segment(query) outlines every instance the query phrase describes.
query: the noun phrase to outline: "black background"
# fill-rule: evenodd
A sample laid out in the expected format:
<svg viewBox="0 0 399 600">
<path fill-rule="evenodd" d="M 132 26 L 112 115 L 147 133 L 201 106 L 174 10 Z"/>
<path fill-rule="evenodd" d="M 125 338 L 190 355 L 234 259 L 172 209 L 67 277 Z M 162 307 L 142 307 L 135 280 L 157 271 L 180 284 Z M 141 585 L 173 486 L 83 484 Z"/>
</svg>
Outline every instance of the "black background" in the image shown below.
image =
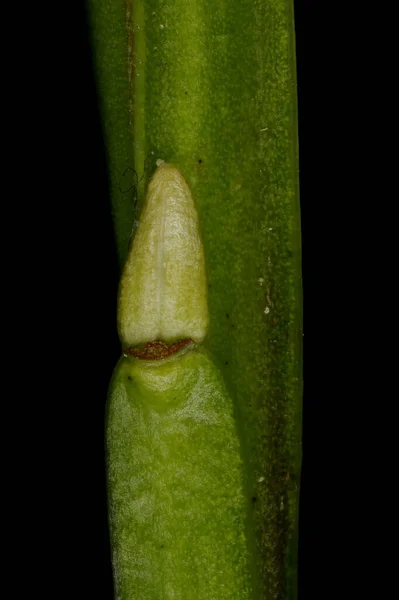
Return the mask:
<svg viewBox="0 0 399 600">
<path fill-rule="evenodd" d="M 23 73 L 30 75 L 22 80 L 26 98 L 20 116 L 22 127 L 29 120 L 35 130 L 16 158 L 17 172 L 12 184 L 16 207 L 21 197 L 24 201 L 23 217 L 26 233 L 14 236 L 15 243 L 7 251 L 17 257 L 16 276 L 19 292 L 9 298 L 17 309 L 18 332 L 11 383 L 15 416 L 3 426 L 12 441 L 8 448 L 16 464 L 6 486 L 17 508 L 21 533 L 14 536 L 9 552 L 19 566 L 19 576 L 12 579 L 16 599 L 26 597 L 17 591 L 25 584 L 40 597 L 98 600 L 113 599 L 106 507 L 103 439 L 104 397 L 120 348 L 115 328 L 118 275 L 110 212 L 105 157 L 84 5 L 78 1 L 54 19 L 50 28 L 41 27 L 42 45 L 39 53 L 30 55 L 30 48 L 24 48 Z M 330 173 L 325 171 L 329 125 L 324 116 L 323 135 L 320 126 L 330 93 L 324 84 L 319 62 L 322 56 L 325 15 L 319 15 L 319 3 L 308 0 L 295 0 L 298 85 L 304 305 L 304 384 L 303 463 L 300 506 L 299 547 L 299 599 L 324 598 L 339 592 L 344 575 L 337 568 L 333 548 L 345 534 L 340 522 L 345 495 L 337 463 L 335 393 L 333 385 L 334 352 L 326 334 L 335 330 L 328 267 L 331 223 L 335 219 L 328 198 Z M 44 64 L 44 81 L 40 80 L 35 65 Z"/>
</svg>

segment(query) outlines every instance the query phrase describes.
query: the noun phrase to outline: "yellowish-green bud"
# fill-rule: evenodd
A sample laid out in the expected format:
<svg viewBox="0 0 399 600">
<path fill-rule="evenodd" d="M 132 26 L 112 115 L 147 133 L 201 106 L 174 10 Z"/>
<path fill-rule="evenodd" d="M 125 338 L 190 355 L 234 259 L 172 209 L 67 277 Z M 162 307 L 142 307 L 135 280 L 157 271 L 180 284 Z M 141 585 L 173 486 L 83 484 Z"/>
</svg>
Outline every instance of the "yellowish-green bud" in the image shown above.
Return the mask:
<svg viewBox="0 0 399 600">
<path fill-rule="evenodd" d="M 118 320 L 119 334 L 124 347 L 130 347 L 156 340 L 171 343 L 180 339 L 190 339 L 198 343 L 204 339 L 208 325 L 207 290 L 203 246 L 200 236 L 197 212 L 191 192 L 181 172 L 174 165 L 162 163 L 157 168 L 149 185 L 139 224 L 127 260 L 121 280 L 119 295 Z"/>
</svg>

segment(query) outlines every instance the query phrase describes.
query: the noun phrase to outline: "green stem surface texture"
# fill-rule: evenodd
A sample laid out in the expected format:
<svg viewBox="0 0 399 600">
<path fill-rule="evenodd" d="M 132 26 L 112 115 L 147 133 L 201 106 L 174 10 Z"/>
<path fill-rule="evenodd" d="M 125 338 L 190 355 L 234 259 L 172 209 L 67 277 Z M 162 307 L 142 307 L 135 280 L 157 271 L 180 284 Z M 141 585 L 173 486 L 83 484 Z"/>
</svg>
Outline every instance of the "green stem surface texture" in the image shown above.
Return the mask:
<svg viewBox="0 0 399 600">
<path fill-rule="evenodd" d="M 292 0 L 150 0 L 146 1 L 114 0 L 107 2 L 89 0 L 90 21 L 106 147 L 108 151 L 113 212 L 120 264 L 124 264 L 132 231 L 158 158 L 174 164 L 181 170 L 190 188 L 198 212 L 206 263 L 210 322 L 204 350 L 221 373 L 234 409 L 235 421 L 246 466 L 244 486 L 249 515 L 255 531 L 255 570 L 261 583 L 252 600 L 294 600 L 297 596 L 297 521 L 301 457 L 302 337 L 302 313 L 294 25 Z"/>
</svg>

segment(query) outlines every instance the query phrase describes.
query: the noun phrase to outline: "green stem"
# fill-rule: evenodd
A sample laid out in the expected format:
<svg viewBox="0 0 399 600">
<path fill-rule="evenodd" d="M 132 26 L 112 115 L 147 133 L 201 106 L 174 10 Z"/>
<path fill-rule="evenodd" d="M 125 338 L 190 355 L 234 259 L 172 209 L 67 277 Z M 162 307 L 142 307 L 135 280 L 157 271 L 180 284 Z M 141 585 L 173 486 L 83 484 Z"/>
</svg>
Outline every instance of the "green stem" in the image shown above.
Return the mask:
<svg viewBox="0 0 399 600">
<path fill-rule="evenodd" d="M 111 177 L 116 234 L 121 264 L 125 261 L 133 221 L 132 214 L 133 195 L 119 193 L 116 183 L 127 167 L 134 168 L 140 180 L 137 210 L 143 205 L 148 182 L 159 158 L 175 164 L 185 175 L 197 208 L 207 262 L 210 326 L 204 343 L 213 361 L 220 367 L 235 408 L 242 445 L 249 464 L 246 484 L 249 496 L 253 498 L 252 517 L 257 530 L 258 570 L 262 578 L 262 600 L 294 600 L 296 596 L 296 558 L 297 514 L 301 457 L 301 345 L 302 311 L 294 22 L 292 0 L 153 0 L 92 2 L 92 21 Z M 133 47 L 134 64 L 128 65 L 128 46 Z"/>
</svg>

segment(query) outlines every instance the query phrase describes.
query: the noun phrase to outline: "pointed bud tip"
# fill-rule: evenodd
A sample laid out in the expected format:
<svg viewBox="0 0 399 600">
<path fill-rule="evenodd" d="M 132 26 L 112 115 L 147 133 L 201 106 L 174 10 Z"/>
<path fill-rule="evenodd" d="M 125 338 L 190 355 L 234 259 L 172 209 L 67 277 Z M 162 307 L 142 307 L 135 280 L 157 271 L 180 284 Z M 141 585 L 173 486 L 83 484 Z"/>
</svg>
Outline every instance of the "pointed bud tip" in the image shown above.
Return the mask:
<svg viewBox="0 0 399 600">
<path fill-rule="evenodd" d="M 172 164 L 157 160 L 158 166 L 149 184 L 140 220 L 124 270 L 120 284 L 118 318 L 121 341 L 126 346 L 134 346 L 154 340 L 169 342 L 187 338 L 199 342 L 205 338 L 208 322 L 207 293 L 204 252 L 199 230 L 198 218 L 192 194 L 180 170 Z"/>
</svg>

